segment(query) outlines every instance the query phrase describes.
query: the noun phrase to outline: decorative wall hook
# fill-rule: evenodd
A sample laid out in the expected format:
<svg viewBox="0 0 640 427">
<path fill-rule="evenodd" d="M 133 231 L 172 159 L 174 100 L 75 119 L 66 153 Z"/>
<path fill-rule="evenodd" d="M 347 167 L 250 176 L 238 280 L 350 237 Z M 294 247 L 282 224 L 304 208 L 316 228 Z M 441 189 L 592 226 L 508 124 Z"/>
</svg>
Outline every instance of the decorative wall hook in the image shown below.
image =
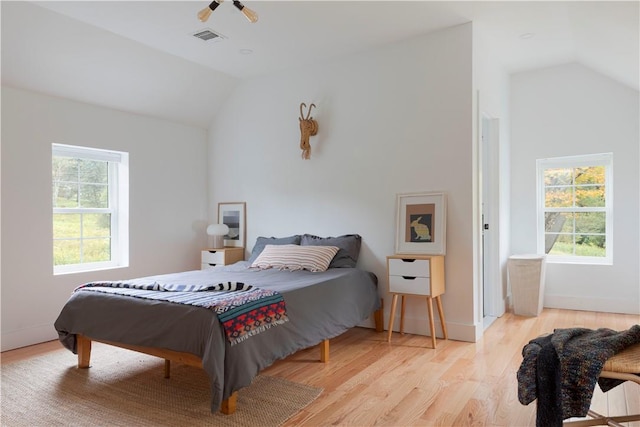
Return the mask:
<svg viewBox="0 0 640 427">
<path fill-rule="evenodd" d="M 303 108 L 307 108 L 305 103 L 301 103 L 300 108 L 300 119 L 299 117 L 301 135 L 300 146 L 302 150 L 302 159 L 310 159 L 311 147 L 309 143 L 309 137 L 317 134 L 318 129 L 318 125 L 317 121 L 310 117 L 311 109 L 316 106 L 312 103 L 309 107 L 306 117 L 305 117 L 303 112 Z"/>
</svg>

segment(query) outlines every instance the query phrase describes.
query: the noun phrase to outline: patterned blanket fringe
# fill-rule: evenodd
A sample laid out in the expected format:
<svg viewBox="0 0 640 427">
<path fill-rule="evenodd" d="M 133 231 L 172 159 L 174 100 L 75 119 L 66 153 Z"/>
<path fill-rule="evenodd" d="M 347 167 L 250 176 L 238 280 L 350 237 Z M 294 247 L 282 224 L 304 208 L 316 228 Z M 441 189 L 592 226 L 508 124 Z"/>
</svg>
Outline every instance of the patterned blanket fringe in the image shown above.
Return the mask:
<svg viewBox="0 0 640 427">
<path fill-rule="evenodd" d="M 241 342 L 270 328 L 276 326 L 281 325 L 289 321 L 288 317 L 283 317 L 282 319 L 276 320 L 271 323 L 265 324 L 252 330 L 248 331 L 240 337 L 233 339 L 229 340 L 231 347 Z"/>
</svg>

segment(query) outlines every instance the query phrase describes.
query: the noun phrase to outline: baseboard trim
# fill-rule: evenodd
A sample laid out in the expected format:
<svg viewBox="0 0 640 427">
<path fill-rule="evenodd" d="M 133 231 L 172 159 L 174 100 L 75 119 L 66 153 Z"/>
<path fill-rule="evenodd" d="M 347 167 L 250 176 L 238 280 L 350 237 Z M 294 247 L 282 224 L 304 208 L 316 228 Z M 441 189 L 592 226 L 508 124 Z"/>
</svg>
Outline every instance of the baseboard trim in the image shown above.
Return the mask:
<svg viewBox="0 0 640 427">
<path fill-rule="evenodd" d="M 483 331 L 482 325 L 472 325 L 446 321 L 448 335 L 449 339 L 468 342 L 477 342 L 482 335 Z M 427 336 L 431 336 L 431 332 L 427 318 L 422 318 L 410 317 L 405 314 L 404 329 L 405 333 Z M 437 338 L 443 338 L 442 328 L 439 320 L 434 320 Z M 398 313 L 394 321 L 394 331 L 399 333 L 400 318 Z M 388 330 L 388 318 L 385 324 L 385 330 Z"/>
<path fill-rule="evenodd" d="M 58 336 L 52 324 L 43 324 L 15 331 L 3 332 L 1 336 L 1 342 L 0 351 L 6 351 L 50 341 L 58 339 Z"/>
<path fill-rule="evenodd" d="M 544 308 L 551 308 L 575 310 L 612 313 L 627 314 L 632 314 L 636 315 L 640 314 L 640 300 L 636 299 L 606 298 L 596 298 L 555 295 L 545 295 L 544 300 Z"/>
</svg>

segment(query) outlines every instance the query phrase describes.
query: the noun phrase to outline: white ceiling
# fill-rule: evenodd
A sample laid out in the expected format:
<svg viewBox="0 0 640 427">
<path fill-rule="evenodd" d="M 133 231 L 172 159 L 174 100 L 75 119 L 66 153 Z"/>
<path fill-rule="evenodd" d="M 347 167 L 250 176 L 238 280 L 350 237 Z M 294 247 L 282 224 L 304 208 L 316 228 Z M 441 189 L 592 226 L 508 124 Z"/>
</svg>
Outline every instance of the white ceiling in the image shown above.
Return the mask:
<svg viewBox="0 0 640 427">
<path fill-rule="evenodd" d="M 259 13 L 259 22 L 252 24 L 227 0 L 211 16 L 208 22 L 202 24 L 196 17 L 197 12 L 208 5 L 208 1 L 62 1 L 12 2 L 2 0 L 2 83 L 127 111 L 163 118 L 206 128 L 233 88 L 243 79 L 320 62 L 417 36 L 447 27 L 473 21 L 474 27 L 491 45 L 494 55 L 508 73 L 570 62 L 579 62 L 638 91 L 639 85 L 639 2 L 521 1 L 245 1 L 245 5 Z M 225 36 L 223 41 L 206 42 L 191 36 L 205 27 Z M 534 34 L 531 38 L 520 38 L 527 33 Z"/>
</svg>

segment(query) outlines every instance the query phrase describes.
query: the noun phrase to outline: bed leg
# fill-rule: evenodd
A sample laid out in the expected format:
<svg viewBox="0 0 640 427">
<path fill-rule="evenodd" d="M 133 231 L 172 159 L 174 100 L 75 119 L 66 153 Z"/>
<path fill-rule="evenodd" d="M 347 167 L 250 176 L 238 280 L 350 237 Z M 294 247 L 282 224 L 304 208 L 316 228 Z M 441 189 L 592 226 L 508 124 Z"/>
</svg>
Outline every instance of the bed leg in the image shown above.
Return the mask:
<svg viewBox="0 0 640 427">
<path fill-rule="evenodd" d="M 320 345 L 320 361 L 324 363 L 330 362 L 329 361 L 329 340 L 325 338 Z"/>
<path fill-rule="evenodd" d="M 91 346 L 91 340 L 83 335 L 77 334 L 76 337 L 76 343 L 78 362 L 78 368 L 90 368 Z"/>
<path fill-rule="evenodd" d="M 228 399 L 224 400 L 223 401 L 221 405 L 221 411 L 223 414 L 228 415 L 233 414 L 236 410 L 238 393 L 236 390 Z"/>
<path fill-rule="evenodd" d="M 381 298 L 381 305 L 379 309 L 374 312 L 374 319 L 376 332 L 384 332 L 384 299 Z"/>
<path fill-rule="evenodd" d="M 171 361 L 169 359 L 165 359 L 164 368 L 164 378 L 168 379 L 170 376 Z"/>
</svg>

